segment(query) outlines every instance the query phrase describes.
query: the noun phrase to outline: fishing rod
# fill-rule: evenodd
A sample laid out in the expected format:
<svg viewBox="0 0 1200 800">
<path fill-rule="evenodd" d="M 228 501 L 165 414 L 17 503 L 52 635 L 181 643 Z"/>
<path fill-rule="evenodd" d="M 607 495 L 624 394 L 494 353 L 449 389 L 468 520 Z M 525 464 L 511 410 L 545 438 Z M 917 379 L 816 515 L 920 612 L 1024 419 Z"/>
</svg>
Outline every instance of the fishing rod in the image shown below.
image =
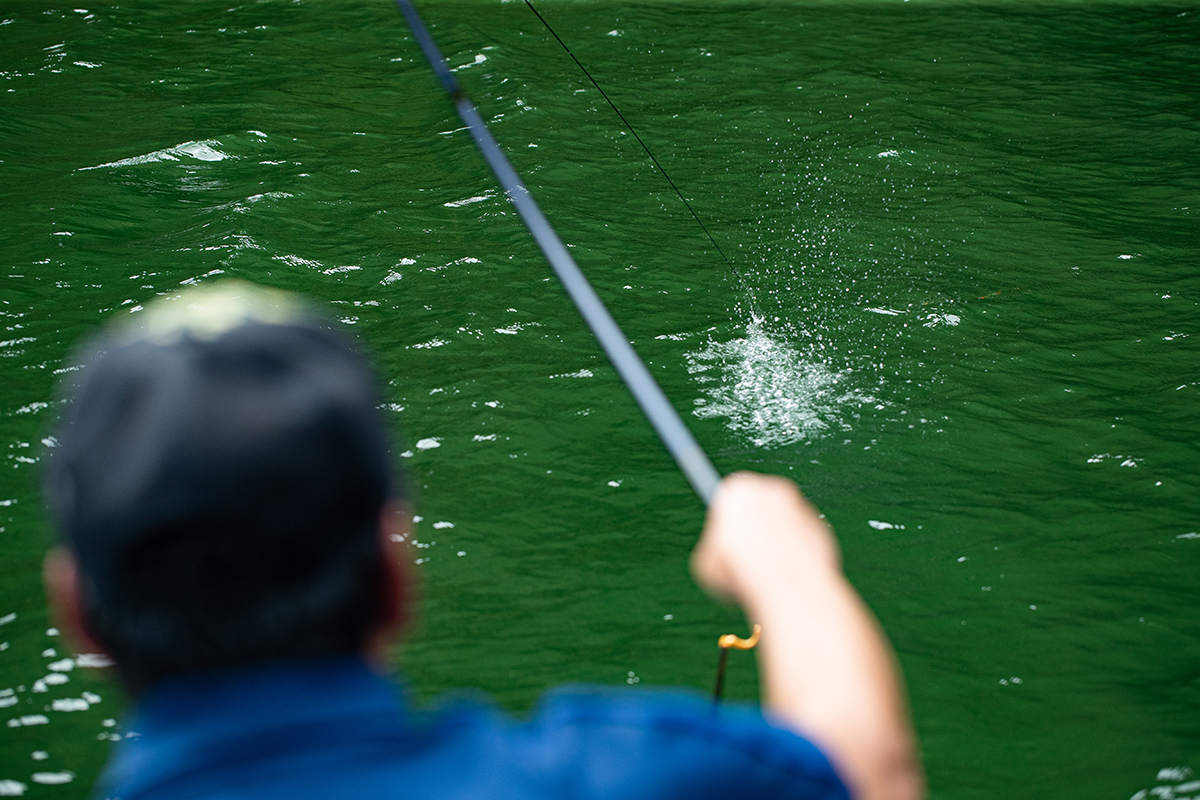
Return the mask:
<svg viewBox="0 0 1200 800">
<path fill-rule="evenodd" d="M 457 81 L 410 0 L 395 0 L 431 67 L 497 179 L 610 360 L 698 496 L 708 504 L 721 477 L 575 262 L 500 148 L 475 107 Z"/>
<path fill-rule="evenodd" d="M 646 143 L 605 91 L 571 49 L 536 8 L 530 0 L 524 0 L 525 4 L 533 13 L 575 63 L 612 109 L 640 145 L 648 157 L 677 195 L 718 253 L 724 261 L 745 295 L 754 317 L 760 317 L 754 301 L 754 297 L 744 277 L 717 242 L 705 224 Z"/>
</svg>

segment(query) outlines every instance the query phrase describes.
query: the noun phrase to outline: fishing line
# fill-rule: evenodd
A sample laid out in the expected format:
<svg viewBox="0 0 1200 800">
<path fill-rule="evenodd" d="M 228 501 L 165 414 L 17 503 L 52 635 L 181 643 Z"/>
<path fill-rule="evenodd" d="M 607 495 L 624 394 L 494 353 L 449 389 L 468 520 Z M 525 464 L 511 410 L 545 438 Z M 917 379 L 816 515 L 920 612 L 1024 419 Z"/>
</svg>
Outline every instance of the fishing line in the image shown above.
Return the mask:
<svg viewBox="0 0 1200 800">
<path fill-rule="evenodd" d="M 433 71 L 454 103 L 456 110 L 502 187 L 615 368 L 697 494 L 707 505 L 720 480 L 720 476 L 567 250 L 500 148 L 473 104 L 458 83 L 410 0 L 396 0 Z"/>
<path fill-rule="evenodd" d="M 697 213 L 645 142 L 596 80 L 544 17 L 540 13 L 529 0 L 524 0 L 525 5 L 532 11 L 571 58 L 601 95 L 642 147 L 651 161 L 675 192 L 725 262 L 748 299 L 754 317 L 761 316 L 755 307 L 754 298 L 743 276 L 717 242 Z"/>
</svg>

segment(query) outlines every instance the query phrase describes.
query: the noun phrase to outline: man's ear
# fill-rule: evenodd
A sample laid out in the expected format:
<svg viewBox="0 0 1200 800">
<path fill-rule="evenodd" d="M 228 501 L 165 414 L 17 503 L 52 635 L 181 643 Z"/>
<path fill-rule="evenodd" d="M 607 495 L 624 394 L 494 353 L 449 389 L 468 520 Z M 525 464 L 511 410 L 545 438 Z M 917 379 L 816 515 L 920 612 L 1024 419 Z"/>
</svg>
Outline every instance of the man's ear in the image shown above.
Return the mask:
<svg viewBox="0 0 1200 800">
<path fill-rule="evenodd" d="M 48 551 L 43 562 L 43 579 L 47 600 L 54 623 L 61 631 L 66 642 L 75 652 L 107 654 L 103 646 L 88 632 L 84 616 L 78 565 L 74 555 L 67 547 L 57 546 Z"/>
<path fill-rule="evenodd" d="M 366 649 L 368 656 L 380 663 L 386 663 L 389 649 L 411 618 L 416 593 L 415 574 L 410 565 L 408 542 L 411 530 L 411 508 L 403 501 L 389 501 L 382 509 L 379 517 L 378 534 L 384 570 L 384 588 L 379 625 L 368 641 Z"/>
</svg>

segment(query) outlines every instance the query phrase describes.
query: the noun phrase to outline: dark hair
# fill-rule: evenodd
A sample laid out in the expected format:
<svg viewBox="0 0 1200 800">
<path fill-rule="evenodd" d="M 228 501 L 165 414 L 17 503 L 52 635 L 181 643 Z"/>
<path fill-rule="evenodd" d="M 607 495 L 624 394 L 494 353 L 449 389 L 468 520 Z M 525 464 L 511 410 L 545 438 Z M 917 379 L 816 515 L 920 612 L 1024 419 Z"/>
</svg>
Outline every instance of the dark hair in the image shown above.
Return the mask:
<svg viewBox="0 0 1200 800">
<path fill-rule="evenodd" d="M 114 658 L 123 681 L 135 693 L 168 676 L 241 667 L 283 658 L 308 658 L 360 651 L 386 612 L 383 554 L 378 539 L 379 516 L 387 500 L 397 494 L 373 377 L 365 362 L 343 338 L 307 316 L 279 322 L 244 319 L 218 332 L 179 326 L 157 335 L 111 335 L 100 341 L 76 382 L 47 467 L 47 497 L 64 538 L 79 562 L 85 625 Z"/>
</svg>

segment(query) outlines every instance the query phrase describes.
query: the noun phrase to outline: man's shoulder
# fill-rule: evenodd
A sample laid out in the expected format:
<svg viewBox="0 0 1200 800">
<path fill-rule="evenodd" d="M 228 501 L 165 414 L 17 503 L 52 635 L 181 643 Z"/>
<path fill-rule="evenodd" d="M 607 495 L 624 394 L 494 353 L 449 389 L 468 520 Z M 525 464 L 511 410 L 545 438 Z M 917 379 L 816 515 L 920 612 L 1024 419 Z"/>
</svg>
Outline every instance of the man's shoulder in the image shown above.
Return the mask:
<svg viewBox="0 0 1200 800">
<path fill-rule="evenodd" d="M 756 795 L 821 800 L 847 797 L 846 789 L 821 751 L 801 736 L 766 719 L 755 707 L 739 704 L 717 705 L 693 693 L 679 691 L 614 689 L 591 686 L 564 686 L 547 693 L 525 722 L 486 706 L 460 704 L 449 708 L 438 718 L 443 735 L 462 736 L 475 742 L 473 749 L 495 770 L 514 782 L 547 789 L 546 796 L 607 797 L 711 797 Z"/>
<path fill-rule="evenodd" d="M 566 797 L 592 800 L 745 797 L 845 800 L 847 792 L 820 751 L 801 737 L 774 725 L 750 706 L 721 705 L 687 692 L 619 690 L 576 686 L 549 691 L 528 717 L 510 715 L 485 695 L 458 695 L 418 708 L 405 708 L 392 685 L 357 663 L 276 667 L 240 675 L 183 681 L 143 701 L 143 738 L 123 743 L 101 792 L 131 800 L 190 800 L 218 796 L 230 798 L 355 796 L 361 800 L 404 797 L 537 800 Z"/>
</svg>

